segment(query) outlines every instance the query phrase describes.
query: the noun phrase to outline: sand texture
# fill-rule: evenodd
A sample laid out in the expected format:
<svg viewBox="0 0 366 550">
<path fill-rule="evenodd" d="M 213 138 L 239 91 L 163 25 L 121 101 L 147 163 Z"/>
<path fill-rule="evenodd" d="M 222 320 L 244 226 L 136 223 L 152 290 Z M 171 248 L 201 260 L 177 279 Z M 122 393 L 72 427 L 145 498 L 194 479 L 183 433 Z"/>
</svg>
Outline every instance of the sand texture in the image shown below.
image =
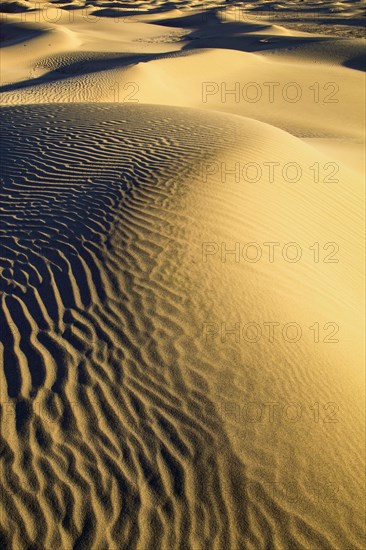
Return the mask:
<svg viewBox="0 0 366 550">
<path fill-rule="evenodd" d="M 48 3 L 18 0 L 2 2 L 0 229 L 0 263 L 1 547 L 10 550 L 357 550 L 365 549 L 364 204 L 365 65 L 364 4 L 358 1 L 320 2 L 121 1 L 81 0 Z"/>
</svg>

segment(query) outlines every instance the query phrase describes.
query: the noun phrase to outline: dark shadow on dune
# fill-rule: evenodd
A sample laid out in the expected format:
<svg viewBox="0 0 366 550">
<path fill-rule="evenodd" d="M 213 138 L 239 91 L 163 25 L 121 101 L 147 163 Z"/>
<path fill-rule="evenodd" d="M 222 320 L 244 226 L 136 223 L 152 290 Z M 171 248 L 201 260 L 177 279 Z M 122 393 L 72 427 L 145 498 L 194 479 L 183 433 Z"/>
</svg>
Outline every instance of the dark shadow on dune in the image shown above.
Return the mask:
<svg viewBox="0 0 366 550">
<path fill-rule="evenodd" d="M 177 8 L 174 2 L 167 2 L 155 8 L 145 9 L 141 9 L 140 5 L 137 9 L 133 9 L 133 4 L 125 4 L 116 2 L 101 4 L 88 1 L 86 5 L 93 6 L 96 8 L 90 15 L 91 16 L 121 19 L 131 16 L 140 16 L 158 14 L 171 11 Z"/>
<path fill-rule="evenodd" d="M 202 37 L 200 31 L 190 33 L 186 40 L 193 41 L 182 48 L 183 51 L 204 48 L 214 48 L 229 49 L 246 52 L 258 52 L 283 49 L 314 43 L 324 40 L 328 40 L 328 38 L 302 38 L 264 35 L 232 36 L 224 37 L 220 36 Z"/>
<path fill-rule="evenodd" d="M 190 29 L 203 27 L 206 25 L 222 25 L 221 19 L 219 15 L 219 10 L 213 9 L 209 11 L 200 11 L 202 12 L 181 16 L 183 17 L 174 17 L 158 19 L 154 19 L 153 24 L 170 27 L 174 27 Z"/>
<path fill-rule="evenodd" d="M 75 76 L 101 72 L 112 69 L 125 67 L 156 58 L 158 56 L 149 54 L 121 55 L 117 54 L 110 56 L 108 55 L 89 60 L 78 60 L 51 71 L 39 77 L 12 84 L 6 84 L 0 87 L 0 92 L 7 92 L 17 90 L 25 89 L 30 87 L 54 82 L 58 82 L 69 78 Z"/>
<path fill-rule="evenodd" d="M 1 47 L 11 46 L 42 35 L 45 31 L 39 29 L 34 27 L 30 24 L 19 25 L 14 23 L 0 23 L 0 37 Z"/>
<path fill-rule="evenodd" d="M 182 41 L 189 41 L 190 43 L 183 46 L 182 51 L 204 48 L 218 48 L 249 52 L 257 52 L 266 51 L 274 49 L 281 49 L 329 40 L 329 37 L 298 37 L 279 35 L 272 36 L 269 34 L 258 34 L 270 27 L 267 22 L 255 23 L 240 21 L 233 22 L 223 20 L 219 9 L 215 10 L 214 9 L 208 12 L 204 11 L 199 13 L 176 18 L 160 19 L 154 20 L 154 24 L 171 27 L 184 28 L 190 31 L 186 36 L 182 37 Z M 259 33 L 254 35 L 253 32 Z"/>
<path fill-rule="evenodd" d="M 117 20 L 121 20 L 125 17 L 131 16 L 146 15 L 150 13 L 149 11 L 143 12 L 135 10 L 125 10 L 110 8 L 102 8 L 93 11 L 90 15 L 90 17 L 97 17 L 113 18 Z"/>
<path fill-rule="evenodd" d="M 163 59 L 172 55 L 188 55 L 188 52 L 184 53 L 174 51 L 160 54 L 141 54 L 141 53 L 122 55 L 117 54 L 113 55 L 107 55 L 89 60 L 82 60 L 72 61 L 68 64 L 46 73 L 39 77 L 33 78 L 20 82 L 9 84 L 5 84 L 0 87 L 0 93 L 8 92 L 26 89 L 36 86 L 56 82 L 61 82 L 75 76 L 81 76 L 93 73 L 103 72 L 107 70 L 117 69 L 134 65 L 154 60 Z"/>
<path fill-rule="evenodd" d="M 14 2 L 4 3 L 0 4 L 0 13 L 21 13 L 29 11 L 35 11 L 30 7 L 26 6 L 22 4 L 15 1 Z"/>
<path fill-rule="evenodd" d="M 365 72 L 366 70 L 366 54 L 364 54 L 352 58 L 348 60 L 344 63 L 344 66 L 350 68 L 361 71 Z"/>
<path fill-rule="evenodd" d="M 58 5 L 59 9 L 67 11 L 75 11 L 79 10 L 80 11 L 85 9 L 83 5 L 80 5 L 68 4 L 66 5 L 59 6 Z"/>
</svg>

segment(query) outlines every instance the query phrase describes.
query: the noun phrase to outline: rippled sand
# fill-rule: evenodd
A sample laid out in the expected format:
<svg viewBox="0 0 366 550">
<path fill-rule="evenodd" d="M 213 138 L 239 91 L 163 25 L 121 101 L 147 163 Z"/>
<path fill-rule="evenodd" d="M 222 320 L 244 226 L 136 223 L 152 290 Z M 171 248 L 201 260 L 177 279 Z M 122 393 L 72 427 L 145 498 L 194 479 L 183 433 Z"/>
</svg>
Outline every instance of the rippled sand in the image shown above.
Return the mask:
<svg viewBox="0 0 366 550">
<path fill-rule="evenodd" d="M 1 385 L 1 545 L 12 550 L 94 549 L 362 550 L 365 538 L 364 427 L 364 40 L 361 32 L 363 9 L 361 2 L 248 2 L 162 2 L 55 2 L 51 5 L 21 0 L 2 4 L 2 163 L 0 189 Z"/>
</svg>

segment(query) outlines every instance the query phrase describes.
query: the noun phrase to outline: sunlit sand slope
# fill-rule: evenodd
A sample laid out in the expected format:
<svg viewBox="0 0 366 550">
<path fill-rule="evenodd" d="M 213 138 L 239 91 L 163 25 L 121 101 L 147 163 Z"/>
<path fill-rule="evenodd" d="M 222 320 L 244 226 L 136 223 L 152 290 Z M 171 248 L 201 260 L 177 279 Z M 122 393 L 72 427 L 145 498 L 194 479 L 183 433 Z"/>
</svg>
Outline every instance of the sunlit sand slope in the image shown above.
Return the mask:
<svg viewBox="0 0 366 550">
<path fill-rule="evenodd" d="M 337 181 L 315 181 L 310 166 L 317 162 L 323 167 L 330 160 L 293 136 L 266 124 L 231 115 L 174 107 L 103 104 L 55 104 L 6 107 L 3 111 L 3 156 L 5 163 L 1 183 L 1 349 L 4 366 L 1 372 L 2 439 L 2 535 L 8 548 L 163 549 L 313 548 L 362 549 L 362 351 L 359 343 L 363 328 L 363 312 L 359 301 L 362 285 L 363 259 L 361 241 L 362 180 L 340 164 Z M 232 248 L 236 242 L 274 243 L 299 242 L 305 256 L 298 262 L 264 259 L 255 263 L 243 257 L 219 257 L 223 247 Z M 222 175 L 222 168 L 253 163 L 263 167 L 265 162 L 299 163 L 304 173 L 297 183 L 276 176 L 275 181 Z M 297 323 L 304 333 L 295 343 L 292 330 L 273 339 L 220 334 L 224 322 L 227 329 L 255 322 L 264 330 L 264 323 Z M 273 418 L 254 421 L 255 410 L 242 409 L 249 404 L 277 403 Z M 339 248 L 339 263 L 324 263 L 324 243 L 334 243 L 327 255 Z M 313 260 L 315 241 L 320 245 L 321 262 Z M 314 340 L 314 323 L 320 323 L 320 342 Z M 298 419 L 292 404 L 301 403 L 302 417 Z M 334 343 L 325 341 L 338 328 Z"/>
</svg>

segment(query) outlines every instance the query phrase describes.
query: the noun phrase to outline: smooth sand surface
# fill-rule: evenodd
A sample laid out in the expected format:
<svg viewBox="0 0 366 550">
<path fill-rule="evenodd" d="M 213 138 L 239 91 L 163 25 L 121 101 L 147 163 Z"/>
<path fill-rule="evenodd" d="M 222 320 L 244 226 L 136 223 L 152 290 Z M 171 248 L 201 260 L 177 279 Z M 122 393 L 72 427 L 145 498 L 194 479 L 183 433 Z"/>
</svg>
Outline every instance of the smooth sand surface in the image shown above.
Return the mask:
<svg viewBox="0 0 366 550">
<path fill-rule="evenodd" d="M 363 3 L 355 1 L 310 2 L 82 1 L 48 3 L 19 0 L 1 4 L 1 36 L 2 164 L 0 186 L 1 380 L 1 547 L 13 550 L 128 550 L 183 549 L 206 550 L 363 550 L 365 542 L 364 315 L 364 144 L 365 110 Z"/>
</svg>

